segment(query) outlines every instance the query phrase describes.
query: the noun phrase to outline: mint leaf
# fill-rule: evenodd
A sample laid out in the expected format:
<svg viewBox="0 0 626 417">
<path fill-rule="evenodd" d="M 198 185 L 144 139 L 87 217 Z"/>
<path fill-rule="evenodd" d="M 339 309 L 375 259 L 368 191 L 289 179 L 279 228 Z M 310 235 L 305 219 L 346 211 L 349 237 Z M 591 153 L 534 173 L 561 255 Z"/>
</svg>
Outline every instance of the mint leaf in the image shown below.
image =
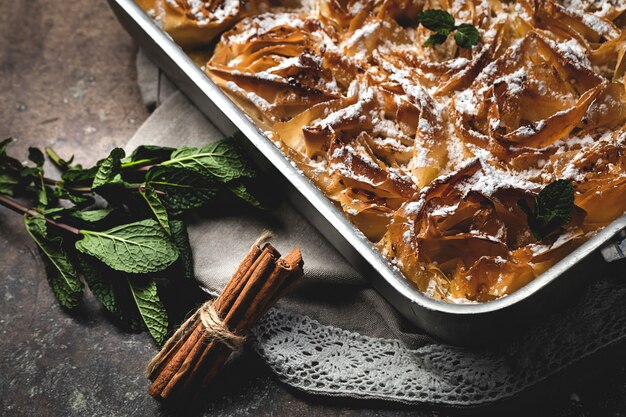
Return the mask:
<svg viewBox="0 0 626 417">
<path fill-rule="evenodd" d="M 264 206 L 248 189 L 245 184 L 241 183 L 229 183 L 228 186 L 229 190 L 238 197 L 254 207 L 261 208 Z"/>
<path fill-rule="evenodd" d="M 424 11 L 418 15 L 418 22 L 428 29 L 435 32 L 445 35 L 448 35 L 455 27 L 455 19 L 451 14 L 443 10 L 434 9 Z"/>
<path fill-rule="evenodd" d="M 70 214 L 75 211 L 77 211 L 73 208 L 63 207 L 53 207 L 55 208 L 44 209 L 39 211 L 44 217 L 49 218 L 56 220 L 60 219 L 63 215 Z"/>
<path fill-rule="evenodd" d="M 143 160 L 164 160 L 169 159 L 173 151 L 175 151 L 175 148 L 157 146 L 153 145 L 140 145 L 133 151 L 126 162 L 130 161 L 135 162 Z"/>
<path fill-rule="evenodd" d="M 112 314 L 121 321 L 125 321 L 125 316 L 120 302 L 118 302 L 114 285 L 110 276 L 104 277 L 98 264 L 91 258 L 79 254 L 78 261 L 84 279 L 95 298 Z"/>
<path fill-rule="evenodd" d="M 454 17 L 449 13 L 443 10 L 434 9 L 424 11 L 418 15 L 418 22 L 428 29 L 437 33 L 432 35 L 422 44 L 427 47 L 429 46 L 443 44 L 451 33 L 455 31 L 454 38 L 458 46 L 462 48 L 470 48 L 478 43 L 480 37 L 478 31 L 473 25 L 465 23 L 456 26 Z"/>
<path fill-rule="evenodd" d="M 44 191 L 39 200 L 47 204 L 45 190 L 43 187 L 43 180 L 41 176 L 41 167 L 30 167 L 24 166 L 21 162 L 14 158 L 7 155 L 7 151 L 8 145 L 14 140 L 11 138 L 7 138 L 0 141 L 0 194 L 12 196 L 24 191 L 33 192 L 41 194 Z M 37 150 L 30 152 L 33 158 L 38 161 Z M 35 187 L 31 186 L 34 182 Z M 41 183 L 40 187 L 37 183 Z"/>
<path fill-rule="evenodd" d="M 575 196 L 573 182 L 565 180 L 558 180 L 547 185 L 538 195 L 536 201 L 536 207 L 537 217 L 547 224 L 555 222 L 560 226 L 568 223 L 571 219 L 572 212 L 574 208 L 574 202 Z"/>
<path fill-rule="evenodd" d="M 79 166 L 71 168 L 62 174 L 61 178 L 63 182 L 69 185 L 77 185 L 80 183 L 91 183 L 99 170 L 99 167 L 95 166 L 88 169 L 84 169 Z"/>
<path fill-rule="evenodd" d="M 157 293 L 157 287 L 155 282 L 151 279 L 144 282 L 137 280 L 128 279 L 128 283 L 134 301 L 145 324 L 149 332 L 157 344 L 162 344 L 167 333 L 168 327 L 168 315 Z"/>
<path fill-rule="evenodd" d="M 120 183 L 122 182 L 120 174 L 121 172 L 121 160 L 125 155 L 123 149 L 119 148 L 115 148 L 107 158 L 99 162 L 97 171 L 91 187 L 95 189 L 111 183 Z"/>
<path fill-rule="evenodd" d="M 62 246 L 62 239 L 59 237 L 50 238 L 47 233 L 46 220 L 41 216 L 32 217 L 30 216 L 24 216 L 24 222 L 27 231 L 40 249 L 47 274 L 47 278 L 50 286 L 55 296 L 61 305 L 69 309 L 75 308 L 81 300 L 83 291 L 83 285 L 78 276 L 78 274 L 69 257 Z"/>
<path fill-rule="evenodd" d="M 22 178 L 28 178 L 32 179 L 33 176 L 38 176 L 39 170 L 39 168 L 33 167 L 22 167 L 24 168 L 20 169 L 19 174 Z"/>
<path fill-rule="evenodd" d="M 173 214 L 179 214 L 184 211 L 204 206 L 217 195 L 220 187 L 218 182 L 210 177 L 204 176 L 197 172 L 178 168 L 163 166 L 155 166 L 149 170 L 146 176 L 146 185 L 165 194 L 160 197 L 167 209 Z"/>
<path fill-rule="evenodd" d="M 8 146 L 13 140 L 13 138 L 10 137 L 0 140 L 0 156 L 6 155 L 6 153 Z"/>
<path fill-rule="evenodd" d="M 82 230 L 83 239 L 76 242 L 76 248 L 81 252 L 93 256 L 112 268 L 119 271 L 138 274 L 143 273 L 157 272 L 163 270 L 177 260 L 178 254 L 176 247 L 170 242 L 169 237 L 164 230 L 155 220 L 149 219 L 142 221 L 126 224 L 101 232 Z"/>
<path fill-rule="evenodd" d="M 171 234 L 167 211 L 156 192 L 149 186 L 140 189 L 139 192 L 146 202 L 153 213 L 156 219 L 164 230 L 166 231 L 168 235 Z"/>
<path fill-rule="evenodd" d="M 92 205 L 96 202 L 93 197 L 76 192 L 70 191 L 66 188 L 61 185 L 57 185 L 53 190 L 54 195 L 58 198 L 68 200 L 75 204 L 76 206 L 81 207 L 87 207 Z"/>
<path fill-rule="evenodd" d="M 42 207 L 47 207 L 49 203 L 49 200 L 47 194 L 47 190 L 46 188 L 43 184 L 42 186 L 38 193 L 38 198 L 39 206 Z"/>
<path fill-rule="evenodd" d="M 209 177 L 213 176 L 223 182 L 228 182 L 238 178 L 244 177 L 253 178 L 255 173 L 249 165 L 244 157 L 239 153 L 232 140 L 227 139 L 206 146 L 202 148 L 182 148 L 173 152 L 170 160 L 164 162 L 159 165 L 190 170 L 205 176 Z"/>
<path fill-rule="evenodd" d="M 195 277 L 192 252 L 185 223 L 181 220 L 170 220 L 170 226 L 173 244 L 177 247 L 179 254 L 179 261 L 182 267 L 184 278 L 192 281 Z"/>
<path fill-rule="evenodd" d="M 92 223 L 100 221 L 104 219 L 111 213 L 114 211 L 112 208 L 106 208 L 104 209 L 99 209 L 80 211 L 74 211 L 70 213 L 70 215 L 86 222 Z"/>
<path fill-rule="evenodd" d="M 129 287 L 126 274 L 109 269 L 96 260 L 88 256 L 79 254 L 78 260 L 82 274 L 86 282 L 94 296 L 113 316 L 129 329 L 133 331 L 140 331 L 146 329 L 143 320 L 139 313 Z"/>
<path fill-rule="evenodd" d="M 543 190 L 535 197 L 535 209 L 531 209 L 525 200 L 521 200 L 517 203 L 527 216 L 529 228 L 533 234 L 538 240 L 542 240 L 558 229 L 564 226 L 571 221 L 572 213 L 575 207 L 574 202 L 575 196 L 573 182 L 566 180 L 557 180 L 545 186 Z"/>
<path fill-rule="evenodd" d="M 480 36 L 478 31 L 475 27 L 470 24 L 460 24 L 456 29 L 454 36 L 456 42 L 459 47 L 466 48 L 470 48 L 478 43 Z"/>
<path fill-rule="evenodd" d="M 49 200 L 47 192 L 48 192 L 47 187 L 46 187 L 44 182 L 43 181 L 43 175 L 40 175 L 40 181 L 38 195 L 39 208 L 43 207 L 44 208 L 48 206 L 49 204 Z"/>
<path fill-rule="evenodd" d="M 21 175 L 26 176 L 33 175 L 37 177 L 38 185 L 38 200 L 40 207 L 48 207 L 49 201 L 47 191 L 43 178 L 43 170 L 42 168 L 45 162 L 45 158 L 43 153 L 38 148 L 34 147 L 29 147 L 28 159 L 34 163 L 37 168 L 29 168 L 22 170 Z"/>
<path fill-rule="evenodd" d="M 0 194 L 4 194 L 6 195 L 13 196 L 15 191 L 16 187 L 20 182 L 17 178 L 7 173 L 0 173 Z"/>
<path fill-rule="evenodd" d="M 14 140 L 11 138 L 6 138 L 0 142 L 0 168 L 4 170 L 10 171 L 15 173 L 19 173 L 23 168 L 23 164 L 16 159 L 8 156 L 6 152 L 9 144 Z"/>
<path fill-rule="evenodd" d="M 45 162 L 45 158 L 43 153 L 38 148 L 34 147 L 29 147 L 28 152 L 28 159 L 33 162 L 39 167 L 43 166 Z"/>
<path fill-rule="evenodd" d="M 423 46 L 427 47 L 432 45 L 436 45 L 443 44 L 447 39 L 447 35 L 437 33 L 432 35 L 424 42 Z"/>
</svg>

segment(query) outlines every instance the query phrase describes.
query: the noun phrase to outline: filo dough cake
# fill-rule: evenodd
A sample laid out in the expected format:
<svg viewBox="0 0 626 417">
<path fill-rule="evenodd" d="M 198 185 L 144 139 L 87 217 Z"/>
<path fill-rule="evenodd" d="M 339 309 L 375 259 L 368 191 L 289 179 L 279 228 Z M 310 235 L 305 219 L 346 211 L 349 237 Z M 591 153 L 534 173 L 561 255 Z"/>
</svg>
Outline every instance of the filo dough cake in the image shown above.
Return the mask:
<svg viewBox="0 0 626 417">
<path fill-rule="evenodd" d="M 244 1 L 159 0 L 142 5 L 182 47 L 207 47 L 210 58 L 201 64 L 206 74 L 238 104 L 315 185 L 321 189 L 404 276 L 426 295 L 454 302 L 483 302 L 503 297 L 531 281 L 626 211 L 626 95 L 624 75 L 626 68 L 626 1 L 546 0 L 499 1 L 313 0 L 300 2 Z M 539 191 L 558 179 L 573 181 L 576 204 L 569 223 L 539 241 L 530 231 L 520 200 L 532 206 Z M 432 32 L 417 24 L 420 11 L 443 8 L 459 22 L 473 24 L 481 34 L 478 44 L 470 48 L 458 48 L 452 36 L 440 46 L 422 46 Z"/>
</svg>

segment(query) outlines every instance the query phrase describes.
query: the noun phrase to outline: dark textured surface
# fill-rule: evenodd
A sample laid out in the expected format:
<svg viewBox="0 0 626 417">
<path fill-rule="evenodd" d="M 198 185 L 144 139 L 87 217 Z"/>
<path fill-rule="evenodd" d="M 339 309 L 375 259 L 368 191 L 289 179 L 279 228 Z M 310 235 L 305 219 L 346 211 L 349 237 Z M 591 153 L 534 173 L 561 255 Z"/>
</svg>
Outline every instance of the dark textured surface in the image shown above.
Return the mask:
<svg viewBox="0 0 626 417">
<path fill-rule="evenodd" d="M 52 145 L 63 155 L 76 154 L 77 160 L 90 164 L 105 155 L 112 147 L 123 144 L 147 116 L 141 104 L 135 78 L 133 43 L 116 22 L 104 1 L 84 0 L 69 3 L 51 0 L 6 0 L 0 2 L 0 136 L 12 135 L 20 140 L 13 150 L 23 159 L 27 147 Z M 88 296 L 80 310 L 69 314 L 58 306 L 47 286 L 42 266 L 18 216 L 0 207 L 0 414 L 15 416 L 78 416 L 179 415 L 163 409 L 146 394 L 147 384 L 143 374 L 144 366 L 156 349 L 146 334 L 128 334 L 116 327 L 92 298 Z M 343 416 L 446 416 L 450 413 L 410 409 L 385 404 L 314 398 L 293 391 L 278 383 L 253 354 L 245 354 L 233 361 L 225 370 L 219 388 L 208 401 L 206 415 Z M 624 346 L 616 348 L 550 382 L 497 415 L 510 415 L 513 408 L 528 416 L 626 416 L 626 366 L 614 358 L 624 356 Z"/>
</svg>

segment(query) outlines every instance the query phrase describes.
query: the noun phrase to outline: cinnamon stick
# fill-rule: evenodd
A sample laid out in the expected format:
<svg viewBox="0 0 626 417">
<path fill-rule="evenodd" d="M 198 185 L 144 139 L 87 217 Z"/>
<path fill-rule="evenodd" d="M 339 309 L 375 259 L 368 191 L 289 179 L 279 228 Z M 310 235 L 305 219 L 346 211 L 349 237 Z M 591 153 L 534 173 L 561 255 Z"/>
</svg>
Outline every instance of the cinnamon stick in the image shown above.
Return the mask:
<svg viewBox="0 0 626 417">
<path fill-rule="evenodd" d="M 270 244 L 260 245 L 266 237 L 264 236 L 254 244 L 218 298 L 213 303 L 209 302 L 191 316 L 172 337 L 149 365 L 147 374 L 152 383 L 148 391 L 155 398 L 170 401 L 197 400 L 208 387 L 230 355 L 250 329 L 278 300 L 293 282 L 303 274 L 303 263 L 300 251 L 297 247 L 285 259 L 280 259 L 280 253 Z"/>
<path fill-rule="evenodd" d="M 223 311 L 217 311 L 218 315 L 229 329 L 236 329 L 239 318 L 237 314 L 241 314 L 241 310 L 249 308 L 255 294 L 265 277 L 273 267 L 275 263 L 272 251 L 274 249 L 266 246 L 257 260 L 254 265 L 257 266 L 249 271 L 250 276 L 241 292 L 225 315 Z M 195 377 L 209 358 L 209 356 L 213 350 L 219 350 L 220 356 L 225 356 L 226 352 L 222 352 L 222 346 L 216 346 L 215 341 L 209 341 L 208 344 L 197 344 L 192 351 L 187 357 L 179 370 L 171 378 L 160 394 L 161 398 L 166 398 L 171 395 L 176 395 L 178 391 L 186 388 L 189 384 L 194 382 Z M 226 299 L 218 304 L 228 305 L 232 303 L 230 299 Z"/>
<path fill-rule="evenodd" d="M 274 269 L 259 291 L 254 303 L 248 309 L 243 312 L 244 315 L 239 324 L 235 327 L 235 331 L 240 333 L 246 331 L 264 315 L 275 302 L 270 305 L 273 300 L 274 295 L 278 293 L 288 276 L 295 271 L 295 267 L 290 262 L 297 264 L 301 263 L 301 257 L 299 249 L 295 248 L 289 256 L 283 260 L 278 260 Z M 200 385 L 201 390 L 207 388 L 210 383 L 228 357 L 221 356 L 214 361 L 206 363 L 212 363 L 206 372 L 198 374 L 204 376 Z M 295 256 L 299 261 L 292 260 Z M 287 258 L 291 259 L 288 263 Z"/>
<path fill-rule="evenodd" d="M 168 354 L 167 365 L 159 367 L 159 373 L 148 376 L 153 382 L 148 391 L 151 396 L 161 396 L 161 393 L 180 370 L 186 360 L 188 363 L 196 359 L 196 355 L 200 353 L 201 343 L 204 335 L 202 325 L 196 313 L 195 321 L 190 335 L 174 346 Z M 225 288 L 221 296 L 217 299 L 216 304 L 220 306 L 220 300 L 225 300 L 236 299 L 238 293 L 246 282 L 252 272 L 259 267 L 262 251 L 257 245 L 253 245 L 248 254 L 233 275 L 231 279 Z"/>
</svg>

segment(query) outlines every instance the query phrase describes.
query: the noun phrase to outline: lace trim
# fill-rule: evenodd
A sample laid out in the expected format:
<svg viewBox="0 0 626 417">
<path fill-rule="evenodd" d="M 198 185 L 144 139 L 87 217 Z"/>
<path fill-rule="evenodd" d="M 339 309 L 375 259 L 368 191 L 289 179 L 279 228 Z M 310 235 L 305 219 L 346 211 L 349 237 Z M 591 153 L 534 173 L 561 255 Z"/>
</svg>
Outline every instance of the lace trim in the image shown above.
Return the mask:
<svg viewBox="0 0 626 417">
<path fill-rule="evenodd" d="M 403 402 L 453 406 L 472 406 L 483 405 L 510 397 L 603 348 L 624 339 L 626 335 L 626 285 L 602 281 L 591 286 L 581 305 L 547 321 L 504 349 L 493 351 L 476 351 L 435 344 L 412 350 L 405 348 L 400 341 L 368 337 L 331 326 L 324 325 L 305 316 L 275 309 L 254 329 L 256 349 L 282 381 L 296 388 L 309 393 Z"/>
</svg>

